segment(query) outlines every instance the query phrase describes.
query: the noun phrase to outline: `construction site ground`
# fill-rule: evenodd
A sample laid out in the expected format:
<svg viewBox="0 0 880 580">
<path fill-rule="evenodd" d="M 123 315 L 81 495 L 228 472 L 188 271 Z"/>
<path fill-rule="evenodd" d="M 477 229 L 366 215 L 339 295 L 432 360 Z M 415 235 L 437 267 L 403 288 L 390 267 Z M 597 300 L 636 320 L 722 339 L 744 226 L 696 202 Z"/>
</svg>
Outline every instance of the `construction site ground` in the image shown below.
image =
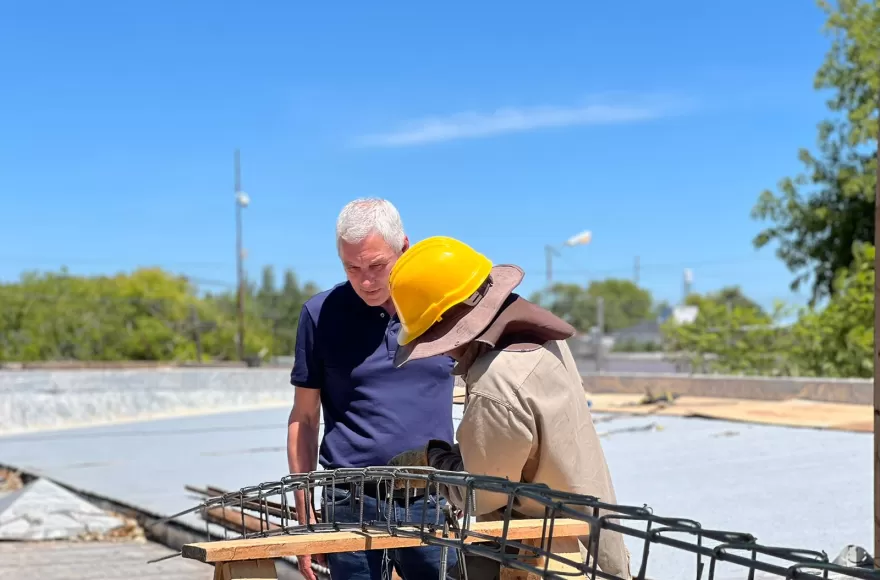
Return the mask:
<svg viewBox="0 0 880 580">
<path fill-rule="evenodd" d="M 619 414 L 693 417 L 770 425 L 827 429 L 869 433 L 873 432 L 873 410 L 872 406 L 820 402 L 796 399 L 777 401 L 758 401 L 723 398 L 695 397 L 682 397 L 674 400 L 671 404 L 663 402 L 648 404 L 640 403 L 644 396 L 623 394 L 592 394 L 590 398 L 594 412 Z"/>
<path fill-rule="evenodd" d="M 690 417 L 782 426 L 828 429 L 869 433 L 873 432 L 873 406 L 867 405 L 832 403 L 799 399 L 777 400 L 751 400 L 730 398 L 685 396 L 675 398 L 671 401 L 645 402 L 646 395 L 607 393 L 587 394 L 594 413 L 621 414 L 639 416 L 669 416 Z M 465 393 L 464 388 L 457 388 L 453 399 L 459 404 L 464 403 Z M 655 399 L 664 393 L 651 393 Z"/>
<path fill-rule="evenodd" d="M 171 550 L 159 544 L 145 541 L 115 542 L 32 541 L 28 542 L 0 542 L 0 578 L 11 580 L 128 580 L 136 578 L 150 580 L 205 580 L 211 577 L 212 572 L 209 566 L 199 562 L 175 558 L 148 565 L 147 561 L 171 554 Z"/>
<path fill-rule="evenodd" d="M 792 428 L 748 422 L 684 417 L 700 406 L 681 399 L 662 410 L 642 405 L 625 406 L 629 398 L 592 398 L 596 424 L 614 479 L 619 503 L 650 506 L 658 514 L 696 519 L 709 528 L 749 531 L 764 543 L 824 550 L 833 557 L 847 544 L 870 545 L 873 531 L 870 517 L 872 502 L 871 477 L 865 477 L 872 460 L 872 437 L 867 433 L 838 430 Z M 191 486 L 235 489 L 277 479 L 286 473 L 286 429 L 289 407 L 137 422 L 0 437 L 0 462 L 41 474 L 71 486 L 133 505 L 162 516 L 195 506 L 202 498 L 184 488 Z M 695 565 L 690 556 L 662 551 L 651 556 L 650 576 L 672 579 Z M 194 526 L 205 526 L 198 514 L 181 518 Z M 641 546 L 632 544 L 633 562 L 640 562 Z M 455 405 L 456 424 L 464 408 Z M 617 407 L 614 413 L 606 412 L 611 400 Z"/>
</svg>

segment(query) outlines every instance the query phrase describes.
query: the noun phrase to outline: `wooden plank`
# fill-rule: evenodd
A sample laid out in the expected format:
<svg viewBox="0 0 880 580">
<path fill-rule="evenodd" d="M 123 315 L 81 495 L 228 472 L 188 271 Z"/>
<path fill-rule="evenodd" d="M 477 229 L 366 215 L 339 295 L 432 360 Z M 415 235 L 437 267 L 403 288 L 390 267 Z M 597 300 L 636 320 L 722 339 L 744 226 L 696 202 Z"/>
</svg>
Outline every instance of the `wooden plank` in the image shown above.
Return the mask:
<svg viewBox="0 0 880 580">
<path fill-rule="evenodd" d="M 581 554 L 577 538 L 571 537 L 554 539 L 551 546 L 552 553 L 568 560 L 576 562 L 582 562 Z M 549 558 L 539 558 L 538 567 L 541 568 L 546 565 L 548 570 L 569 578 L 583 578 L 585 575 L 577 569 L 570 566 L 563 562 Z M 539 580 L 539 577 L 534 574 L 529 574 L 529 580 Z M 536 546 L 540 542 L 534 542 Z M 533 543 L 533 540 L 526 543 Z"/>
<path fill-rule="evenodd" d="M 815 402 L 796 399 L 777 401 L 758 401 L 723 398 L 694 397 L 682 396 L 670 405 L 639 405 L 640 395 L 599 394 L 590 396 L 593 413 L 616 413 L 640 416 L 674 416 L 707 418 L 738 422 L 849 431 L 871 431 L 873 427 L 872 407 L 865 405 Z"/>
<path fill-rule="evenodd" d="M 219 563 L 215 564 L 214 580 L 278 580 L 275 564 L 273 560 L 246 560 L 226 563 Z"/>
<path fill-rule="evenodd" d="M 315 554 L 324 554 L 367 550 L 415 547 L 422 545 L 420 538 L 396 536 L 378 532 L 341 531 L 337 532 L 319 532 L 296 535 L 285 535 L 263 538 L 229 540 L 189 544 L 182 546 L 182 557 L 209 563 L 267 559 Z M 509 523 L 508 538 L 515 540 L 540 538 L 544 531 L 543 520 L 539 519 L 514 520 Z M 589 535 L 589 524 L 580 520 L 568 519 L 557 519 L 554 524 L 554 538 L 578 536 Z M 502 534 L 503 522 L 481 522 L 471 525 L 471 531 L 498 537 Z M 486 540 L 468 536 L 467 543 L 478 543 Z M 401 528 L 410 531 L 417 531 L 417 528 Z M 440 531 L 435 534 L 440 537 Z"/>
<path fill-rule="evenodd" d="M 226 507 L 228 508 L 212 508 L 207 511 L 206 518 L 209 522 L 217 524 L 240 534 L 242 526 L 242 511 L 236 508 Z M 268 528 L 270 530 L 280 529 L 280 525 L 276 523 L 263 521 L 258 517 L 245 513 L 243 518 L 247 533 L 259 533 L 264 531 Z"/>
<path fill-rule="evenodd" d="M 584 572 L 552 558 L 538 557 L 523 555 L 519 557 L 522 563 L 542 569 L 546 566 L 547 570 L 568 578 L 585 578 Z M 576 562 L 581 562 L 581 554 L 577 537 L 568 537 L 562 538 L 554 537 L 551 547 L 552 553 L 560 557 Z M 541 576 L 533 573 L 513 568 L 501 566 L 500 571 L 500 580 L 540 580 Z M 541 539 L 527 539 L 523 542 L 529 546 L 542 547 Z"/>
<path fill-rule="evenodd" d="M 239 504 L 237 498 L 232 498 L 230 507 L 238 507 L 242 505 L 245 510 L 249 510 L 267 513 L 278 518 L 287 517 L 294 520 L 297 516 L 295 507 L 292 505 L 286 506 L 278 502 L 265 499 L 259 501 L 245 500 L 243 504 Z M 226 495 L 230 492 L 224 489 L 213 486 L 207 486 L 203 489 L 190 485 L 185 485 L 185 490 L 209 497 L 218 497 Z M 312 510 L 312 514 L 320 521 L 322 512 L 318 509 Z"/>
</svg>

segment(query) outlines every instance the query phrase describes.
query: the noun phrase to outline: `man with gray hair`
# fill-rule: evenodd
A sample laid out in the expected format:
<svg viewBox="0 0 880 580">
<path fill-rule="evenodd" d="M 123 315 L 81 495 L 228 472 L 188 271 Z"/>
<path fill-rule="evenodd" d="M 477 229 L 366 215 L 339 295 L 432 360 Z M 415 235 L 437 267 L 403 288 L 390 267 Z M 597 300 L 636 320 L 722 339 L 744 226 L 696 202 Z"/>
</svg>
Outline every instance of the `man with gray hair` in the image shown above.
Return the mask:
<svg viewBox="0 0 880 580">
<path fill-rule="evenodd" d="M 311 298 L 303 306 L 299 321 L 291 381 L 296 390 L 288 427 L 288 464 L 292 474 L 316 470 L 318 460 L 324 469 L 355 468 L 386 465 L 393 456 L 434 439 L 453 440 L 452 403 L 453 392 L 452 359 L 446 356 L 429 357 L 397 370 L 394 365 L 400 322 L 390 297 L 389 277 L 392 267 L 410 245 L 397 210 L 388 200 L 371 198 L 352 201 L 342 209 L 336 224 L 336 244 L 348 280 Z M 333 580 L 379 580 L 386 565 L 393 565 L 405 580 L 438 577 L 441 561 L 441 548 L 433 546 L 383 551 L 376 550 L 327 555 L 327 560 Z M 325 489 L 322 501 L 325 514 L 328 507 L 337 522 L 359 522 L 361 515 L 351 509 L 363 499 L 365 520 L 385 520 L 390 493 L 397 520 L 421 521 L 423 510 L 434 510 L 446 500 L 425 494 L 424 490 L 389 490 L 364 485 L 363 498 L 351 498 L 359 489 L 338 484 L 333 490 Z M 301 572 L 310 580 L 314 579 L 310 556 L 299 559 Z M 305 518 L 305 494 L 298 491 L 295 499 L 299 516 Z M 452 550 L 447 554 L 447 570 L 454 570 L 458 560 Z M 323 409 L 324 437 L 318 445 L 318 430 Z"/>
</svg>

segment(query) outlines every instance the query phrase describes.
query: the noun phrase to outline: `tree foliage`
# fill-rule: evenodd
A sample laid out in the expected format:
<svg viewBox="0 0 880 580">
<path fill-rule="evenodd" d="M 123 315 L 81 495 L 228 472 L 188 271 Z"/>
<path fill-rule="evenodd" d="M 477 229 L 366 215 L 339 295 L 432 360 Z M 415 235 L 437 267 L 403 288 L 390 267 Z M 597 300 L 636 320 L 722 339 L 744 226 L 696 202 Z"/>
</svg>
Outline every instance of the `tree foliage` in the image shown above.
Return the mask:
<svg viewBox="0 0 880 580">
<path fill-rule="evenodd" d="M 867 244 L 856 245 L 854 263 L 836 277 L 827 306 L 811 306 L 798 310 L 796 322 L 784 324 L 790 310 L 778 304 L 770 314 L 753 307 L 726 304 L 715 297 L 690 296 L 687 303 L 700 308 L 696 320 L 688 324 L 677 324 L 671 320 L 663 325 L 666 349 L 688 359 L 694 369 L 704 372 L 718 372 L 730 374 L 845 377 L 873 377 L 874 247 Z"/>
<path fill-rule="evenodd" d="M 603 298 L 604 306 L 604 331 L 608 333 L 632 326 L 651 317 L 653 310 L 653 302 L 651 294 L 648 290 L 641 288 L 631 281 L 622 279 L 608 279 L 592 282 L 585 288 L 576 284 L 564 283 L 556 283 L 547 290 L 533 295 L 532 299 L 571 324 L 580 332 L 586 332 L 598 324 L 598 298 Z"/>
<path fill-rule="evenodd" d="M 802 174 L 780 181 L 778 194 L 768 191 L 762 193 L 752 213 L 754 218 L 771 222 L 753 241 L 758 249 L 774 243 L 777 247 L 777 254 L 795 275 L 792 286 L 796 290 L 803 282 L 812 281 L 812 304 L 832 294 L 837 272 L 853 264 L 855 246 L 864 242 L 872 243 L 874 234 L 873 218 L 876 177 L 874 166 L 878 127 L 878 99 L 880 95 L 880 3 L 876 0 L 839 0 L 836 5 L 826 0 L 819 0 L 819 6 L 828 14 L 825 30 L 832 38 L 832 44 L 815 78 L 815 88 L 831 92 L 827 105 L 833 117 L 820 123 L 818 133 L 818 156 L 803 148 L 798 155 L 805 168 Z"/>
<path fill-rule="evenodd" d="M 778 303 L 770 314 L 746 298 L 739 301 L 725 299 L 723 292 L 709 295 L 692 295 L 686 300 L 687 304 L 698 308 L 698 315 L 693 323 L 678 323 L 673 319 L 666 320 L 662 327 L 666 350 L 688 360 L 692 368 L 701 372 L 716 372 L 730 374 L 755 374 L 768 375 L 784 373 L 784 358 L 781 353 L 786 331 L 778 325 L 785 312 L 784 306 Z"/>
<path fill-rule="evenodd" d="M 797 374 L 812 376 L 873 377 L 873 351 L 874 297 L 875 274 L 874 269 L 875 249 L 870 244 L 856 245 L 853 264 L 847 270 L 840 272 L 834 282 L 833 289 L 828 305 L 822 309 L 811 308 L 803 311 L 792 331 L 791 365 Z"/>
<path fill-rule="evenodd" d="M 738 286 L 726 286 L 717 291 L 711 292 L 705 295 L 704 300 L 710 300 L 720 305 L 750 309 L 760 314 L 764 314 L 764 309 L 756 302 L 744 294 L 743 290 Z"/>
<path fill-rule="evenodd" d="M 81 360 L 148 360 L 171 361 L 196 360 L 198 336 L 204 358 L 231 361 L 237 356 L 237 303 L 235 293 L 200 296 L 197 288 L 185 278 L 156 269 L 141 269 L 128 274 L 91 277 L 73 276 L 64 270 L 58 273 L 25 273 L 17 283 L 0 285 L 0 361 Z M 246 298 L 245 352 L 247 356 L 293 353 L 293 337 L 302 302 L 317 289 L 311 283 L 301 288 L 292 272 L 285 273 L 285 286 L 275 289 L 271 271 L 266 271 L 259 291 L 249 288 Z"/>
</svg>

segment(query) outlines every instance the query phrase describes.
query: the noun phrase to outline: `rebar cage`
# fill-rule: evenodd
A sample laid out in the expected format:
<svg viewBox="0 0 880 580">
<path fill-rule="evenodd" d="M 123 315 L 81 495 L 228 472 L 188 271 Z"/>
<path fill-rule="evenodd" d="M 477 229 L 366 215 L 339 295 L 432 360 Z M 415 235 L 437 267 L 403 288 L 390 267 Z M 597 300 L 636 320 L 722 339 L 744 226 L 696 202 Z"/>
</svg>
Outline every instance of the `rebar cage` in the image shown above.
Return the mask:
<svg viewBox="0 0 880 580">
<path fill-rule="evenodd" d="M 649 562 L 660 546 L 693 557 L 692 564 L 676 573 L 675 577 L 702 580 L 785 578 L 854 578 L 880 580 L 880 571 L 832 564 L 824 551 L 762 545 L 749 533 L 709 529 L 691 519 L 655 515 L 648 506 L 630 506 L 605 503 L 595 497 L 558 491 L 543 485 L 516 483 L 505 479 L 411 467 L 402 468 L 374 467 L 361 469 L 336 469 L 289 475 L 278 481 L 263 483 L 207 499 L 192 508 L 168 518 L 173 519 L 188 513 L 200 512 L 206 523 L 224 521 L 224 539 L 251 538 L 351 530 L 386 533 L 393 536 L 420 538 L 422 544 L 440 546 L 444 555 L 455 549 L 462 565 L 466 558 L 483 558 L 544 578 L 620 579 L 598 568 L 598 551 L 601 534 L 622 533 L 633 555 L 632 577 L 641 580 L 652 578 Z M 476 491 L 506 495 L 508 504 L 491 518 L 503 522 L 499 534 L 486 534 L 474 529 L 473 507 Z M 588 523 L 581 556 L 553 553 L 554 525 L 562 518 Z M 543 508 L 541 539 L 530 543 L 510 538 L 510 522 L 525 517 L 513 508 L 523 500 Z M 420 516 L 411 516 L 410 497 L 447 497 L 451 488 L 457 488 L 465 504 L 457 507 L 445 502 L 429 502 L 429 510 L 419 510 Z M 337 488 L 351 491 L 344 503 L 322 502 L 322 511 L 314 508 L 314 497 L 336 497 Z M 385 490 L 383 498 L 372 502 L 367 510 L 364 492 L 367 488 Z M 297 492 L 305 492 L 304 512 L 298 519 L 294 499 Z M 574 572 L 550 571 L 551 562 L 558 562 Z M 336 512 L 343 504 L 349 517 L 337 519 Z M 457 572 L 461 579 L 468 575 L 463 564 Z M 398 490 L 396 497 L 388 490 Z"/>
</svg>

